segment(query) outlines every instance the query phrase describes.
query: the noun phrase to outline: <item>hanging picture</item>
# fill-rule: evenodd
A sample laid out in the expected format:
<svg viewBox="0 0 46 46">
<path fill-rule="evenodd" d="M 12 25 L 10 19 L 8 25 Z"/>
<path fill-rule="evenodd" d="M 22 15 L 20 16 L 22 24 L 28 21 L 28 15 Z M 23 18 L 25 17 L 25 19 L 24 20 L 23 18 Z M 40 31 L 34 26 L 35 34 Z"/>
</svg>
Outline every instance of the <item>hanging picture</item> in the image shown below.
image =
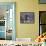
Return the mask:
<svg viewBox="0 0 46 46">
<path fill-rule="evenodd" d="M 46 4 L 46 0 L 38 0 L 40 4 Z"/>
<path fill-rule="evenodd" d="M 34 24 L 34 12 L 20 12 L 20 23 L 29 24 Z"/>
</svg>

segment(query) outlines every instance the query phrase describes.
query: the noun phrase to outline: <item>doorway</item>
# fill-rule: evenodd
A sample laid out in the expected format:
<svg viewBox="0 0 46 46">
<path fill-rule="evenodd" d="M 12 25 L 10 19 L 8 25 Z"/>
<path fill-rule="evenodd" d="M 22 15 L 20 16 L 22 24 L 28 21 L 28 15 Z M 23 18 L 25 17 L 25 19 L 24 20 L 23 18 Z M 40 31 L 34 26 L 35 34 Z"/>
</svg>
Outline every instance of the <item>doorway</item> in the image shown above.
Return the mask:
<svg viewBox="0 0 46 46">
<path fill-rule="evenodd" d="M 45 33 L 46 31 L 46 11 L 39 11 L 39 35 Z"/>
</svg>

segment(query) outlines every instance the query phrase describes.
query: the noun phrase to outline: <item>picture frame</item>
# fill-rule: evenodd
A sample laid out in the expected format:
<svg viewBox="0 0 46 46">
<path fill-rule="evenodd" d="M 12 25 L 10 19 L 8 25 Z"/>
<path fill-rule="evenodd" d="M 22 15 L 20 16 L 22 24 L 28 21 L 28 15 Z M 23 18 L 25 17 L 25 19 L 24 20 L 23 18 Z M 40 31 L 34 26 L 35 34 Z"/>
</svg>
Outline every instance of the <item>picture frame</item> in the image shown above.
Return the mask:
<svg viewBox="0 0 46 46">
<path fill-rule="evenodd" d="M 34 24 L 35 16 L 34 17 L 34 12 L 20 12 L 20 23 L 23 24 Z"/>
<path fill-rule="evenodd" d="M 38 0 L 39 4 L 46 4 L 46 0 Z"/>
</svg>

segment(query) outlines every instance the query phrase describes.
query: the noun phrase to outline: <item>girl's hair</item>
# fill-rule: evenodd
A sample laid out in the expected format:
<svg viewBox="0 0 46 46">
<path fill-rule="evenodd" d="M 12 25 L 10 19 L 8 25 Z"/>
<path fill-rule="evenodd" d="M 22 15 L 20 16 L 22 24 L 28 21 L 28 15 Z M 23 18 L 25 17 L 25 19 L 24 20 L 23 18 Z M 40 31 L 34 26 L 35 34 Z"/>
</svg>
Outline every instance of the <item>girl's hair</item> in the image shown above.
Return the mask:
<svg viewBox="0 0 46 46">
<path fill-rule="evenodd" d="M 44 34 L 43 32 L 43 36 L 46 36 L 46 31 Z"/>
</svg>

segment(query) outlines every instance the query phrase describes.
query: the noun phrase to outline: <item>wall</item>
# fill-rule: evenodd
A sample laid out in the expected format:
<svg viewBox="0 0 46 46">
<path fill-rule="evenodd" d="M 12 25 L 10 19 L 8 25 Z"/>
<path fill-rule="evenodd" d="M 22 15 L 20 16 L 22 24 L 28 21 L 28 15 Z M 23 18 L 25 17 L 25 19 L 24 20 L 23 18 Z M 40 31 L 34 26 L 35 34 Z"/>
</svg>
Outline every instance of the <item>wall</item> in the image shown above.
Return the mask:
<svg viewBox="0 0 46 46">
<path fill-rule="evenodd" d="M 38 0 L 2 0 L 4 1 L 0 1 L 1 2 L 16 2 L 16 37 L 19 38 L 26 38 L 24 37 L 29 38 L 36 38 L 38 36 L 39 32 L 39 10 L 45 10 L 46 9 L 46 5 L 44 5 L 38 4 Z M 20 12 L 34 12 L 35 19 L 35 23 L 33 24 L 20 24 Z"/>
</svg>

